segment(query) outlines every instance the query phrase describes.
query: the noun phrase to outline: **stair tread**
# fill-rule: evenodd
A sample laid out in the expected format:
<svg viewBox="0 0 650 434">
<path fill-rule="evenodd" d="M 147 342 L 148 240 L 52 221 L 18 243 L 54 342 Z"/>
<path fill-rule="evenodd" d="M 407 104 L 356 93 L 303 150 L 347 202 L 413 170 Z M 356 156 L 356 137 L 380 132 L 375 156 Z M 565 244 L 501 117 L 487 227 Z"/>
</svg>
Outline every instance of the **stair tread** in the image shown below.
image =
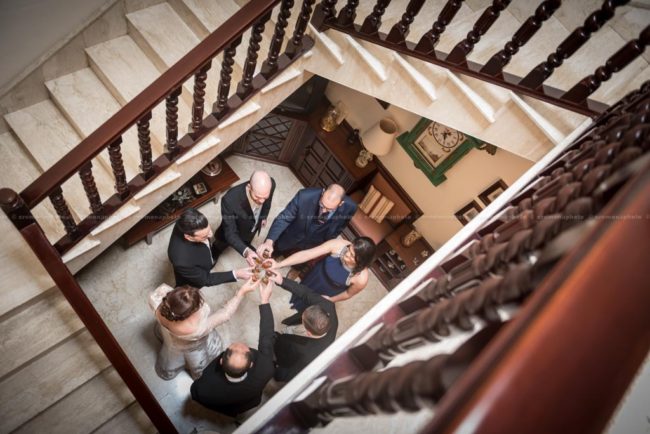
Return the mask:
<svg viewBox="0 0 650 434">
<path fill-rule="evenodd" d="M 16 429 L 63 398 L 75 389 L 82 385 L 110 365 L 88 331 L 84 331 L 41 357 L 36 359 L 17 372 L 0 382 L 0 417 L 2 421 L 3 429 L 9 432 Z"/>
<path fill-rule="evenodd" d="M 102 372 L 19 428 L 15 433 L 24 433 L 47 432 L 51 434 L 88 433 L 93 431 L 132 403 L 134 398 L 114 368 L 110 367 Z"/>
<path fill-rule="evenodd" d="M 119 110 L 121 106 L 90 68 L 86 68 L 57 78 L 46 82 L 47 87 L 55 100 L 80 135 L 85 138 L 92 133 Z M 128 181 L 139 173 L 139 151 L 136 126 L 132 126 L 122 136 L 121 152 Z M 106 149 L 98 156 L 107 171 L 111 171 L 110 160 Z"/>
<path fill-rule="evenodd" d="M 0 365 L 0 378 L 17 367 L 27 362 L 39 354 L 83 328 L 83 324 L 63 295 L 58 289 L 54 289 L 34 303 L 3 320 L 2 325 L 4 332 L 1 340 Z"/>
<path fill-rule="evenodd" d="M 153 434 L 157 432 L 155 427 L 137 402 L 134 402 L 96 430 L 92 434 L 111 434 L 118 433 L 141 434 Z"/>
<path fill-rule="evenodd" d="M 0 185 L 12 188 L 17 192 L 19 192 L 26 187 L 42 173 L 41 171 L 25 152 L 18 141 L 14 137 L 11 133 L 0 134 L 0 148 L 6 151 L 3 158 L 0 161 Z M 51 203 L 49 200 L 45 200 L 32 209 L 32 213 L 38 221 L 49 240 L 55 242 L 63 236 L 65 232 Z"/>
<path fill-rule="evenodd" d="M 6 120 L 21 141 L 39 166 L 40 171 L 45 171 L 57 162 L 80 142 L 80 138 L 61 113 L 49 99 L 18 111 L 5 115 Z M 64 183 L 62 187 L 66 201 L 71 209 L 74 217 L 81 219 L 90 214 L 88 200 L 80 180 L 78 176 L 74 176 Z M 113 194 L 112 178 L 102 165 L 98 163 L 98 159 L 93 159 L 93 174 L 100 195 L 103 201 Z"/>
<path fill-rule="evenodd" d="M 194 14 L 209 33 L 210 33 L 222 25 L 226 20 L 237 12 L 240 8 L 233 0 L 221 0 L 218 2 L 207 0 L 182 0 L 185 6 Z"/>
<path fill-rule="evenodd" d="M 112 92 L 116 99 L 123 105 L 134 98 L 156 79 L 161 75 L 156 67 L 130 36 L 127 35 L 101 43 L 85 49 L 97 74 Z M 150 127 L 152 134 L 152 147 L 154 159 L 163 153 L 163 148 L 166 138 L 166 112 L 164 100 L 154 109 Z M 179 125 L 179 135 L 185 134 L 187 130 L 186 126 L 191 116 L 191 108 L 180 98 L 178 107 Z"/>
</svg>

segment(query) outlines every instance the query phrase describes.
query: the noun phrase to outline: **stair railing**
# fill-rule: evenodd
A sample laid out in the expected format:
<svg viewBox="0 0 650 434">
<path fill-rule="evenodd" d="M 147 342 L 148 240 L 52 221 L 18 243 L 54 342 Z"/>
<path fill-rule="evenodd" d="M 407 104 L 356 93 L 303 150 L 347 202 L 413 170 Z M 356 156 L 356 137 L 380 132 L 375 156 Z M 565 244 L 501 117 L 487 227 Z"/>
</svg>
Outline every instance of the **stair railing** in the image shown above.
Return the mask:
<svg viewBox="0 0 650 434">
<path fill-rule="evenodd" d="M 31 248 L 156 427 L 162 433 L 174 433 L 176 429 L 134 367 L 62 259 L 62 255 L 157 177 L 272 80 L 313 46 L 313 40 L 305 34 L 315 0 L 304 0 L 296 24 L 284 52 L 280 52 L 294 0 L 257 0 L 248 3 L 79 144 L 28 186 L 19 194 L 8 188 L 0 189 L 0 205 Z M 51 201 L 65 229 L 66 235 L 54 244 L 50 243 L 32 212 L 33 208 L 48 197 Z M 76 222 L 66 202 L 61 186 L 69 179 L 79 174 L 92 213 L 80 222 Z M 107 148 L 115 181 L 115 194 L 103 202 L 95 184 L 91 160 Z M 141 161 L 139 174 L 128 181 L 122 159 L 122 135 L 133 126 L 137 127 Z M 166 105 L 166 141 L 164 154 L 152 161 L 151 137 L 149 127 L 154 107 L 164 100 Z M 194 75 L 193 105 L 188 134 L 178 138 L 178 100 L 183 84 Z M 206 81 L 213 59 L 224 51 L 219 78 L 218 96 L 208 115 L 204 118 Z M 249 28 L 251 32 L 242 78 L 233 95 L 229 97 L 235 52 Z M 267 59 L 263 63 L 258 74 L 254 76 L 265 25 L 278 3 L 280 8 Z"/>
<path fill-rule="evenodd" d="M 469 60 L 468 56 L 484 34 L 494 25 L 511 0 L 494 0 L 479 17 L 464 39 L 458 42 L 448 54 L 436 49 L 441 36 L 461 8 L 463 0 L 448 0 L 429 31 L 421 35 L 417 43 L 407 40 L 411 24 L 423 6 L 425 0 L 410 0 L 399 22 L 392 27 L 388 34 L 379 31 L 382 17 L 391 0 L 378 0 L 373 10 L 360 25 L 354 23 L 358 1 L 348 1 L 337 14 L 335 7 L 338 0 L 324 0 L 316 7 L 311 23 L 320 31 L 333 29 L 433 64 L 439 65 L 449 70 L 480 79 L 585 115 L 593 117 L 603 112 L 608 105 L 588 99 L 601 85 L 641 55 L 650 41 L 650 26 L 646 27 L 635 40 L 629 41 L 591 74 L 580 80 L 568 90 L 564 91 L 545 84 L 554 71 L 581 48 L 590 38 L 597 31 L 613 17 L 616 8 L 626 4 L 630 0 L 605 0 L 600 8 L 589 15 L 580 26 L 567 36 L 547 58 L 522 78 L 504 71 L 511 60 L 530 40 L 561 5 L 561 0 L 543 0 L 533 14 L 515 31 L 510 40 L 483 65 Z"/>
</svg>

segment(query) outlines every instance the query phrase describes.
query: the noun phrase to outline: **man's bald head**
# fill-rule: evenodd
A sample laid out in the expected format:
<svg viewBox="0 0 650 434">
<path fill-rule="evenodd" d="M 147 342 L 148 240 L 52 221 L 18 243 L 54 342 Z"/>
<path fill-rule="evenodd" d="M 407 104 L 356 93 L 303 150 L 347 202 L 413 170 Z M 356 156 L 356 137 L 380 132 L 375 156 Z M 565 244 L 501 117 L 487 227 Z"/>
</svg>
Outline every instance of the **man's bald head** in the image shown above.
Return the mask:
<svg viewBox="0 0 650 434">
<path fill-rule="evenodd" d="M 321 197 L 321 205 L 329 210 L 333 210 L 337 208 L 342 202 L 343 196 L 345 195 L 345 191 L 341 185 L 335 184 L 330 184 L 327 188 L 323 193 Z"/>
<path fill-rule="evenodd" d="M 254 202 L 258 204 L 258 205 L 262 205 L 264 202 L 270 195 L 272 187 L 272 181 L 270 177 L 267 172 L 263 171 L 255 171 L 251 176 L 249 182 L 249 193 Z"/>
<path fill-rule="evenodd" d="M 242 343 L 233 343 L 228 348 L 224 354 L 221 363 L 225 373 L 232 378 L 238 378 L 244 375 L 249 370 L 252 365 L 252 355 L 249 347 Z"/>
</svg>

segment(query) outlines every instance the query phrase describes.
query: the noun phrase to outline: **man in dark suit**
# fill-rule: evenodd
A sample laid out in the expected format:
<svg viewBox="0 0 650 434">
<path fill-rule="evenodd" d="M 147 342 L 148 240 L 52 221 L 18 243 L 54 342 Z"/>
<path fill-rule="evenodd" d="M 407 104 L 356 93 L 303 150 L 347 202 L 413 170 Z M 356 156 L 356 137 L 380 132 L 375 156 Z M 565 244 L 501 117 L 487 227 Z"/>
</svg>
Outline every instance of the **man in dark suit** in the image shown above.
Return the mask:
<svg viewBox="0 0 650 434">
<path fill-rule="evenodd" d="M 277 272 L 273 279 L 276 283 L 296 296 L 304 300 L 309 306 L 302 314 L 302 323 L 306 332 L 306 336 L 276 333 L 275 337 L 274 350 L 276 361 L 276 369 L 274 379 L 285 382 L 293 378 L 335 340 L 338 326 L 338 321 L 334 303 L 313 292 L 310 288 L 289 279 L 284 278 Z"/>
<path fill-rule="evenodd" d="M 201 377 L 193 383 L 190 390 L 192 399 L 206 407 L 223 414 L 233 417 L 259 405 L 264 387 L 273 376 L 274 372 L 273 351 L 274 322 L 269 300 L 271 296 L 273 285 L 272 281 L 265 285 L 260 285 L 260 325 L 258 349 L 252 349 L 242 343 L 234 343 L 206 367 Z"/>
<path fill-rule="evenodd" d="M 257 252 L 259 256 L 265 251 L 285 256 L 299 250 L 309 249 L 336 237 L 341 233 L 356 211 L 357 207 L 356 203 L 346 195 L 343 187 L 337 184 L 332 184 L 327 189 L 315 188 L 306 188 L 299 191 L 274 221 L 270 229 L 265 242 L 259 246 Z"/>
<path fill-rule="evenodd" d="M 254 260 L 257 256 L 256 250 L 250 244 L 255 235 L 259 234 L 261 228 L 265 226 L 269 212 L 275 187 L 275 182 L 265 171 L 255 171 L 249 181 L 238 185 L 230 189 L 221 199 L 222 221 L 216 232 L 213 247 L 216 257 L 230 245 L 244 257 L 250 265 L 254 265 Z"/>
<path fill-rule="evenodd" d="M 194 209 L 188 209 L 180 217 L 173 229 L 168 248 L 168 256 L 174 270 L 176 286 L 190 285 L 199 288 L 206 286 L 212 286 L 227 282 L 233 282 L 238 279 L 247 279 L 250 275 L 250 270 L 244 269 L 222 272 L 210 272 L 214 265 L 210 244 L 210 239 L 212 232 L 207 219 L 203 214 Z"/>
</svg>

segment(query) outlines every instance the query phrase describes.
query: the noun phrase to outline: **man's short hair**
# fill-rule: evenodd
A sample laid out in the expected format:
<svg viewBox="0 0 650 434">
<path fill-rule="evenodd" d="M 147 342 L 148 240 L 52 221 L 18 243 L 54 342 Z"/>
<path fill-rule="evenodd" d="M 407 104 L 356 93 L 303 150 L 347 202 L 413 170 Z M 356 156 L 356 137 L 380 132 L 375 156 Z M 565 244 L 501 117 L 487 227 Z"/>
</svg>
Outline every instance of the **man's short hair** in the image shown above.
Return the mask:
<svg viewBox="0 0 650 434">
<path fill-rule="evenodd" d="M 312 305 L 305 310 L 302 316 L 303 324 L 306 330 L 315 336 L 321 336 L 327 333 L 329 330 L 331 322 L 330 317 L 326 310 L 319 305 Z"/>
<path fill-rule="evenodd" d="M 203 229 L 207 227 L 209 223 L 206 217 L 200 212 L 193 208 L 191 208 L 182 213 L 177 223 L 177 227 L 184 235 L 194 236 L 195 232 L 199 230 Z"/>
<path fill-rule="evenodd" d="M 229 348 L 227 348 L 222 358 L 222 367 L 225 373 L 230 377 L 234 378 L 238 378 L 244 375 L 251 368 L 253 360 L 252 359 L 252 353 L 250 349 L 242 355 L 245 357 L 245 364 L 242 366 L 233 366 L 232 361 L 233 355 L 236 353 Z"/>
</svg>

